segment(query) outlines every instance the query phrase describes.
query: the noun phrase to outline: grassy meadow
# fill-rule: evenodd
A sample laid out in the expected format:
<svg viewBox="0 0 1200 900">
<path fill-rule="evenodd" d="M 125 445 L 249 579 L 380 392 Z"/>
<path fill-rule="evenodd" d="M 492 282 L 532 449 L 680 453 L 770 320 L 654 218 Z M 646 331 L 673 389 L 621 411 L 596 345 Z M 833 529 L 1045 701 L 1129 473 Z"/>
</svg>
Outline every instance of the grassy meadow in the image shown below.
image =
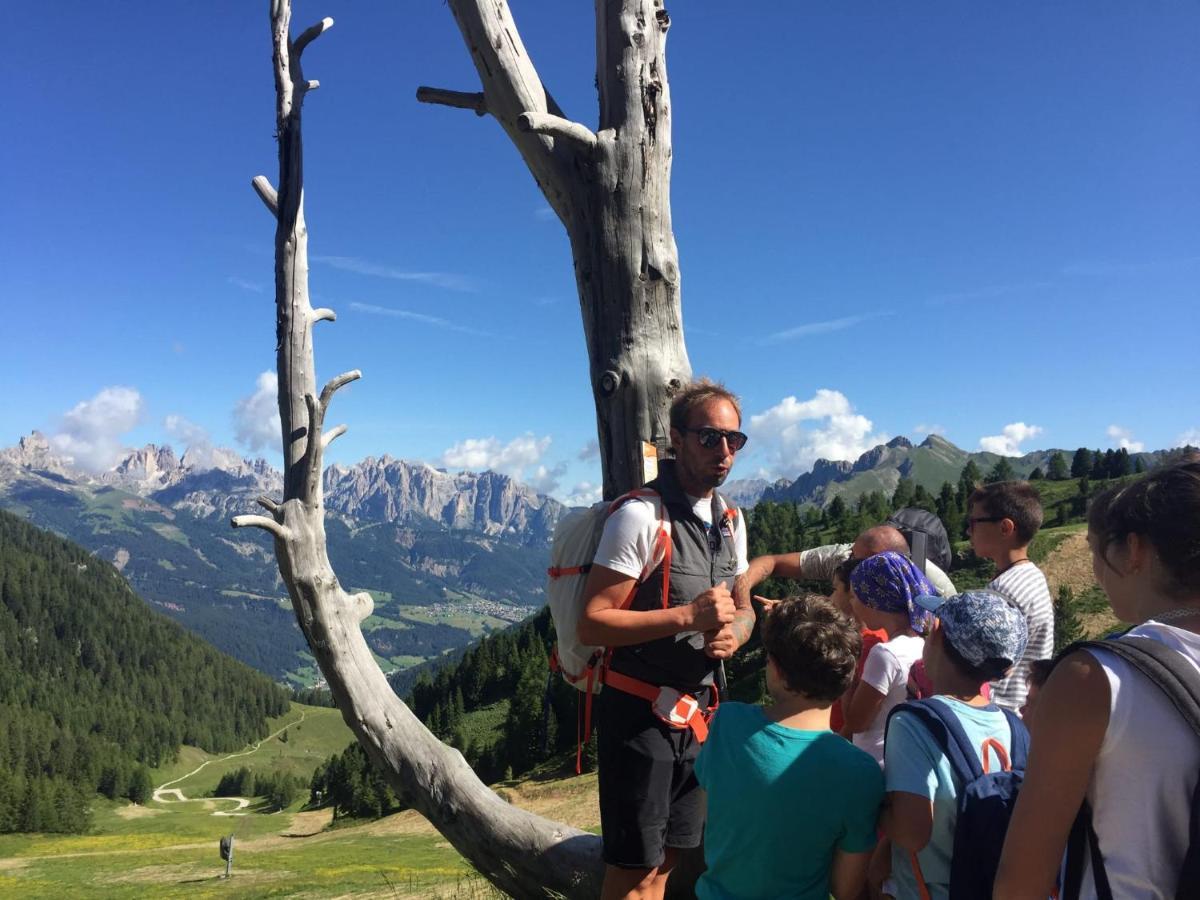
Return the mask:
<svg viewBox="0 0 1200 900">
<path fill-rule="evenodd" d="M 492 897 L 495 893 L 419 815 L 408 811 L 374 822 L 330 828 L 330 810 L 303 811 L 307 795 L 282 812 L 266 813 L 260 799 L 238 812 L 238 800 L 207 797 L 224 773 L 244 766 L 261 771 L 286 771 L 307 781 L 316 766 L 333 753 L 341 752 L 353 739 L 338 710 L 293 704 L 289 713 L 271 722 L 271 737 L 234 755 L 214 756 L 186 746 L 175 761 L 151 773 L 154 786 L 181 790 L 186 802 L 165 797 L 140 806 L 98 799 L 93 806 L 94 825 L 90 835 L 0 835 L 0 896 L 7 898 L 280 897 Z M 235 835 L 233 877 L 226 882 L 218 845 L 222 835 Z"/>
</svg>

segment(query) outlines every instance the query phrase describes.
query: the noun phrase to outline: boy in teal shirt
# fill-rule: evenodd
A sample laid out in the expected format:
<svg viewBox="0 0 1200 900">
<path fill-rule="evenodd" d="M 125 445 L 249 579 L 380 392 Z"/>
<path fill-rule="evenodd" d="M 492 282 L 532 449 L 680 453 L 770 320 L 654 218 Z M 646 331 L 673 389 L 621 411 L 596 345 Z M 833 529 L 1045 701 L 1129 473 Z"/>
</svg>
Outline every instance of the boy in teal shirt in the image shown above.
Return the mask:
<svg viewBox="0 0 1200 900">
<path fill-rule="evenodd" d="M 776 605 L 763 620 L 762 637 L 767 656 L 767 687 L 773 702 L 766 707 L 729 702 L 720 705 L 696 765 L 696 775 L 707 793 L 708 813 L 704 841 L 706 870 L 695 887 L 700 900 L 735 898 L 855 898 L 863 887 L 871 851 L 876 841 L 876 821 L 883 794 L 883 777 L 874 758 L 829 730 L 830 706 L 851 684 L 862 642 L 857 625 L 823 598 L 788 599 Z"/>
</svg>

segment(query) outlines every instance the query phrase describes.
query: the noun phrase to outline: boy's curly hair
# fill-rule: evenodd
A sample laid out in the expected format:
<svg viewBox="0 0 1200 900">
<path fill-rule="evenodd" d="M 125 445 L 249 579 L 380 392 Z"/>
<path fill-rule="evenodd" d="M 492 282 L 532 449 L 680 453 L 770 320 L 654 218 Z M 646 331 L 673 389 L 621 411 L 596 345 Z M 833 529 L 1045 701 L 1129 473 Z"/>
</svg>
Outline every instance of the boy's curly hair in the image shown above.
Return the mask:
<svg viewBox="0 0 1200 900">
<path fill-rule="evenodd" d="M 787 687 L 791 691 L 817 701 L 832 703 L 846 691 L 852 680 L 863 643 L 857 625 L 823 597 L 788 597 L 776 605 L 767 615 L 762 626 L 762 642 L 767 653 L 775 661 Z"/>
</svg>

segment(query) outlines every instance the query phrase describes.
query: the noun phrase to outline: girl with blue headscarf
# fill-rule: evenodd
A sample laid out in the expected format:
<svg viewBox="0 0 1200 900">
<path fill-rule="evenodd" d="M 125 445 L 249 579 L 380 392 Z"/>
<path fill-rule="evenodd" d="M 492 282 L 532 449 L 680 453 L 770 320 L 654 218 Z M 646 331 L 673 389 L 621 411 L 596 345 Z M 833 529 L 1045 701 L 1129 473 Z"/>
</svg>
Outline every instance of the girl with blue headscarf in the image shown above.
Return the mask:
<svg viewBox="0 0 1200 900">
<path fill-rule="evenodd" d="M 921 659 L 929 615 L 913 602 L 917 596 L 938 594 L 936 590 L 921 571 L 905 556 L 889 551 L 862 560 L 850 574 L 851 601 L 853 612 L 865 628 L 886 631 L 888 640 L 871 648 L 865 661 L 861 678 L 851 689 L 848 702 L 844 703 L 845 719 L 844 735 L 852 738 L 854 744 L 869 753 L 882 765 L 886 720 L 890 710 L 907 699 L 907 687 L 910 669 Z"/>
</svg>

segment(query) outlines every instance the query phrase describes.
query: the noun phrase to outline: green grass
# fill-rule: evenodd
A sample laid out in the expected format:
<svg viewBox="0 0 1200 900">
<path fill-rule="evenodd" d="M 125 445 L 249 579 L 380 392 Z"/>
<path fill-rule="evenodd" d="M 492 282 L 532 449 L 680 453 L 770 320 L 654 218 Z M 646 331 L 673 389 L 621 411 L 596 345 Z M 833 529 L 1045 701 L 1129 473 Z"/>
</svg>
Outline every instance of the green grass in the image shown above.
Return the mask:
<svg viewBox="0 0 1200 900">
<path fill-rule="evenodd" d="M 503 725 L 508 713 L 509 702 L 506 698 L 493 704 L 466 713 L 461 721 L 460 728 L 475 747 L 481 748 L 493 746 L 503 735 Z"/>
<path fill-rule="evenodd" d="M 307 782 L 318 765 L 331 755 L 342 752 L 355 738 L 342 719 L 340 711 L 332 708 L 305 706 L 293 703 L 288 713 L 270 721 L 269 732 L 273 735 L 286 725 L 289 739 L 285 742 L 276 737 L 267 738 L 255 749 L 247 748 L 236 755 L 210 755 L 194 748 L 184 748 L 176 762 L 151 772 L 152 783 L 157 787 L 168 782 L 190 798 L 207 796 L 216 787 L 222 775 L 243 767 L 262 772 L 286 772 Z"/>
<path fill-rule="evenodd" d="M 243 766 L 272 772 L 285 771 L 307 780 L 316 766 L 354 740 L 338 710 L 293 704 L 288 713 L 272 721 L 271 732 L 287 727 L 288 742 L 274 736 L 246 754 L 227 758 L 185 746 L 175 761 L 152 772 L 155 787 L 172 780 L 191 799 L 187 802 L 149 802 L 143 807 L 97 798 L 93 805 L 94 830 L 86 835 L 0 834 L 0 897 L 9 898 L 222 898 L 373 896 L 393 898 L 496 898 L 501 896 L 477 874 L 441 836 L 431 832 L 412 811 L 375 822 L 355 823 L 328 830 L 329 811 L 303 812 L 304 797 L 283 812 L 268 813 L 258 800 L 237 817 L 213 814 L 234 809 L 236 801 L 206 797 L 223 773 Z M 235 834 L 233 877 L 225 882 L 217 847 L 220 837 Z M 481 737 L 503 719 L 506 705 L 480 712 L 471 727 Z"/>
</svg>

